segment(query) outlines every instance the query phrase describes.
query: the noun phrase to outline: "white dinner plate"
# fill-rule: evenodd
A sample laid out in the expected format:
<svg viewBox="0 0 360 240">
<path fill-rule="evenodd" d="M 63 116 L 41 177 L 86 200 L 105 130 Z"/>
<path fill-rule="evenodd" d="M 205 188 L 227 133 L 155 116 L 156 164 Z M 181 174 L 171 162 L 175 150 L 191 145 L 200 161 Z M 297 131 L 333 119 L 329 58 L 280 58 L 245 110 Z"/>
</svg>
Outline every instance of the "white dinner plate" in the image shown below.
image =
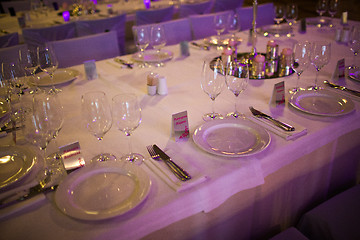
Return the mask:
<svg viewBox="0 0 360 240">
<path fill-rule="evenodd" d="M 221 36 L 220 41 L 217 36 L 211 36 L 209 37 L 204 39 L 204 44 L 208 45 L 223 46 L 227 46 L 229 43 L 230 37 Z M 242 41 L 242 39 L 240 38 L 236 38 L 237 42 L 239 45 Z"/>
<path fill-rule="evenodd" d="M 125 213 L 137 207 L 147 196 L 150 190 L 151 182 L 146 172 L 141 167 L 128 163 L 110 161 L 106 162 L 99 162 L 88 165 L 70 174 L 58 187 L 55 196 L 55 201 L 60 210 L 71 217 L 84 220 L 99 220 L 114 217 Z"/>
<path fill-rule="evenodd" d="M 78 77 L 80 73 L 77 70 L 73 69 L 57 69 L 54 74 L 53 79 L 50 78 L 49 74 L 48 74 L 44 72 L 38 73 L 37 76 L 38 77 L 36 81 L 32 80 L 32 82 L 31 83 L 37 86 L 42 87 L 50 87 L 50 86 L 63 84 L 74 80 Z"/>
<path fill-rule="evenodd" d="M 270 143 L 271 138 L 268 132 L 262 127 L 245 119 L 226 119 L 222 120 L 214 120 L 205 123 L 196 129 L 193 135 L 193 139 L 196 145 L 207 152 L 210 153 L 221 156 L 232 157 L 249 156 L 263 151 Z"/>
<path fill-rule="evenodd" d="M 360 82 L 360 70 L 359 68 L 353 69 L 349 69 L 347 66 L 346 70 L 347 68 L 348 77 L 353 80 L 356 81 Z"/>
<path fill-rule="evenodd" d="M 273 25 L 265 26 L 260 29 L 261 32 L 270 34 L 274 35 L 278 34 L 279 35 L 285 35 L 292 32 L 292 27 L 287 24 L 281 24 L 279 25 Z"/>
<path fill-rule="evenodd" d="M 292 95 L 289 102 L 293 107 L 301 111 L 311 114 L 323 116 L 332 116 L 330 117 L 341 116 L 350 113 L 355 110 L 354 105 L 352 100 L 344 96 L 339 95 L 331 91 L 324 89 L 318 90 L 301 90 Z"/>
<path fill-rule="evenodd" d="M 7 146 L 3 147 L 0 147 L 0 188 L 7 186 L 23 178 L 27 174 L 28 174 L 34 165 L 36 159 L 36 155 L 31 151 L 27 149 L 21 147 L 15 146 Z"/>
<path fill-rule="evenodd" d="M 150 63 L 163 62 L 171 60 L 173 57 L 173 52 L 165 50 L 161 50 L 160 53 L 160 57 L 155 50 L 149 50 L 144 52 L 144 56 L 143 58 L 140 56 L 138 52 L 132 55 L 133 60 L 140 62 L 148 62 Z"/>
</svg>

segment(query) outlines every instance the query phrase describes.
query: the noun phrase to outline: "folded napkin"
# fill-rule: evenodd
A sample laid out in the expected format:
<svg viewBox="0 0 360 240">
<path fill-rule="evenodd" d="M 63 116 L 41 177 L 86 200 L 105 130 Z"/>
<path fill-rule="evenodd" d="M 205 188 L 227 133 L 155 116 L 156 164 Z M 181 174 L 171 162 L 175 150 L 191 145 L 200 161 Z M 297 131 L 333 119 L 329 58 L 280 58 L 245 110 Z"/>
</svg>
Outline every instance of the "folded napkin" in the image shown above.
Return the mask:
<svg viewBox="0 0 360 240">
<path fill-rule="evenodd" d="M 289 124 L 295 127 L 295 131 L 286 131 L 278 127 L 269 121 L 269 120 L 252 116 L 251 115 L 250 120 L 260 125 L 266 129 L 270 131 L 287 140 L 294 140 L 298 138 L 307 134 L 307 129 L 304 127 L 298 124 L 290 122 L 287 119 L 277 118 L 276 119 Z M 263 113 L 267 114 L 266 112 Z"/>
<path fill-rule="evenodd" d="M 179 180 L 167 166 L 165 162 L 161 161 L 157 161 L 152 159 L 146 160 L 144 162 L 146 166 L 156 174 L 171 188 L 177 192 L 183 191 L 203 182 L 208 178 L 200 172 L 197 168 L 184 158 L 178 153 L 173 150 L 167 150 L 166 153 L 175 163 L 181 167 L 187 172 L 189 173 L 192 178 L 190 180 L 184 181 Z"/>
</svg>

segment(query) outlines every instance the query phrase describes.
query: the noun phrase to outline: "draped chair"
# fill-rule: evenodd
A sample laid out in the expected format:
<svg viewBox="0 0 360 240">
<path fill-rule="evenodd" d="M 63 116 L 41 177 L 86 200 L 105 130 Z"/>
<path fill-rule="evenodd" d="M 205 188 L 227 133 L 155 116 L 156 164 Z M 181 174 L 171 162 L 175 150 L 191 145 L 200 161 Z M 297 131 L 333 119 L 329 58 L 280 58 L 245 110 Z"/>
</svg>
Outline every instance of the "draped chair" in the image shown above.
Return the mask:
<svg viewBox="0 0 360 240">
<path fill-rule="evenodd" d="M 243 6 L 244 0 L 214 0 L 213 12 L 219 12 L 229 10 L 233 10 L 235 9 Z"/>
<path fill-rule="evenodd" d="M 142 25 L 156 23 L 158 23 L 172 20 L 174 15 L 174 6 L 159 9 L 139 10 L 138 10 L 135 15 L 135 23 L 137 26 Z"/>
<path fill-rule="evenodd" d="M 84 61 L 93 60 L 101 60 L 118 56 L 119 52 L 117 34 L 115 31 L 108 32 L 90 35 L 82 37 L 68 39 L 56 41 L 48 42 L 47 45 L 52 47 L 58 60 L 60 68 L 63 68 L 75 65 L 83 64 Z"/>
<path fill-rule="evenodd" d="M 93 20 L 83 20 L 75 22 L 77 36 L 82 37 L 80 36 L 85 36 L 100 33 L 112 31 L 114 31 L 117 33 L 117 37 L 119 46 L 119 51 L 120 49 L 119 55 L 121 55 L 125 54 L 125 36 L 126 18 L 126 14 L 122 14 L 117 16 L 108 18 Z"/>
<path fill-rule="evenodd" d="M 210 13 L 213 6 L 213 0 L 209 0 L 209 1 L 198 3 L 185 4 L 181 4 L 179 7 L 179 17 L 182 18 L 189 17 L 187 16 L 198 14 L 205 14 Z"/>
<path fill-rule="evenodd" d="M 207 14 L 199 15 L 193 15 L 189 17 L 190 22 L 192 30 L 192 33 L 193 39 L 198 39 L 205 38 L 207 37 L 216 35 L 216 32 L 214 24 L 214 19 L 216 15 L 221 14 L 225 14 L 229 15 L 233 11 L 223 11 L 225 12 L 220 12 Z M 226 29 L 225 32 L 223 33 L 226 33 Z"/>
<path fill-rule="evenodd" d="M 142 27 L 147 27 L 150 34 L 151 30 L 151 27 L 154 26 L 158 25 L 162 25 L 164 28 L 166 39 L 166 45 L 172 45 L 177 44 L 183 41 L 191 41 L 192 39 L 192 34 L 191 29 L 190 22 L 188 18 L 182 18 L 184 19 L 180 19 L 168 21 L 157 24 L 152 24 L 142 25 Z M 135 29 L 139 27 L 135 26 L 132 28 Z"/>
<path fill-rule="evenodd" d="M 34 47 L 43 45 L 47 42 L 52 41 L 62 40 L 76 37 L 75 25 L 75 21 L 70 23 L 62 24 L 60 25 L 42 28 L 26 28 L 22 30 L 23 34 L 24 42 L 30 46 Z"/>
<path fill-rule="evenodd" d="M 0 36 L 0 48 L 8 47 L 13 46 L 19 44 L 19 36 L 17 32 L 13 32 L 15 33 L 11 33 L 4 35 Z"/>
<path fill-rule="evenodd" d="M 27 11 L 31 9 L 30 1 L 2 1 L 1 4 L 3 9 L 5 13 L 9 13 L 9 8 L 13 8 L 15 11 L 16 12 L 23 11 Z"/>
<path fill-rule="evenodd" d="M 18 45 L 12 46 L 10 47 L 0 48 L 0 63 L 9 62 L 9 63 L 13 62 L 17 62 L 19 58 L 19 51 L 23 51 L 27 49 L 29 47 L 25 44 L 20 44 Z"/>
<path fill-rule="evenodd" d="M 274 4 L 272 3 L 264 3 L 266 4 L 262 4 L 258 5 L 257 15 L 256 24 L 257 22 L 257 27 L 274 24 Z M 236 11 L 240 19 L 241 29 L 242 30 L 252 29 L 253 13 L 253 7 L 240 7 L 242 8 L 237 8 Z"/>
</svg>

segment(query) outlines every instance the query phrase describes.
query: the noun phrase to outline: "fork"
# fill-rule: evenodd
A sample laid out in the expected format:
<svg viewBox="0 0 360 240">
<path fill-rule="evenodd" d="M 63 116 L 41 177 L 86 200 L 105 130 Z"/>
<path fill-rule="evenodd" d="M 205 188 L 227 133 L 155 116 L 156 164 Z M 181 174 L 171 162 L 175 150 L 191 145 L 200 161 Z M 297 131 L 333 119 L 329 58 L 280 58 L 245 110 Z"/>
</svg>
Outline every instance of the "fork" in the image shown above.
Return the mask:
<svg viewBox="0 0 360 240">
<path fill-rule="evenodd" d="M 174 174 L 176 177 L 182 181 L 186 181 L 190 179 L 185 177 L 168 161 L 164 160 L 163 160 L 169 168 Z M 151 145 L 146 146 L 146 147 L 152 159 L 158 161 L 162 160 L 159 155 L 159 154 L 156 153 L 152 145 Z"/>
</svg>

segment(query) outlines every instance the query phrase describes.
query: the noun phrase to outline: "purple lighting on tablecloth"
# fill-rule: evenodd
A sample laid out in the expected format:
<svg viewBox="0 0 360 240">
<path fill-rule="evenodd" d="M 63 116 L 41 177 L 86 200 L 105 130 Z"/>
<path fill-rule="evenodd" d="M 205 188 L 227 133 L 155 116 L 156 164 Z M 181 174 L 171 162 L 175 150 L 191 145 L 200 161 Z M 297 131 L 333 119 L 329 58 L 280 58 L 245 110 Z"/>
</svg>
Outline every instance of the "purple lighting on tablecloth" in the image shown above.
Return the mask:
<svg viewBox="0 0 360 240">
<path fill-rule="evenodd" d="M 62 13 L 64 21 L 67 22 L 70 20 L 70 12 L 69 11 L 65 11 Z"/>
<path fill-rule="evenodd" d="M 151 1 L 149 0 L 143 0 L 144 4 L 146 9 L 149 9 L 151 5 Z"/>
</svg>

